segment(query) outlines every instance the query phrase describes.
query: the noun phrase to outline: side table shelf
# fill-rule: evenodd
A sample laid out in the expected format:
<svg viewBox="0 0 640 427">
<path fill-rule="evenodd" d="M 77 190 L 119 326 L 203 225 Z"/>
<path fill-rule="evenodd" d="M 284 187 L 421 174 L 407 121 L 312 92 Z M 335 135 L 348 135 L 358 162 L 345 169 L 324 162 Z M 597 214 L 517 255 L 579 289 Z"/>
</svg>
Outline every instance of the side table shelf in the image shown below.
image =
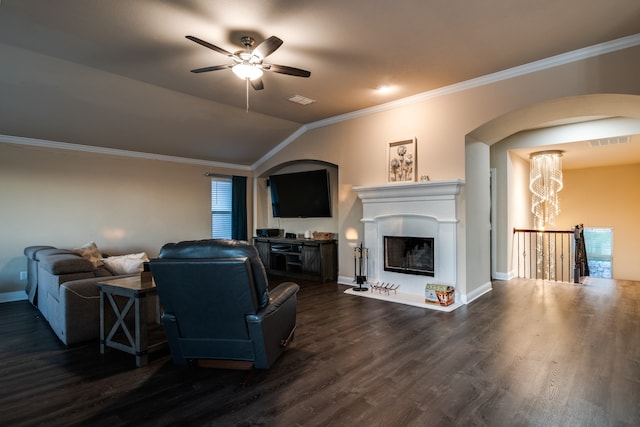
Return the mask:
<svg viewBox="0 0 640 427">
<path fill-rule="evenodd" d="M 104 354 L 107 347 L 114 348 L 126 352 L 135 356 L 137 368 L 148 364 L 148 354 L 167 347 L 167 342 L 163 333 L 158 331 L 160 328 L 153 327 L 151 337 L 158 337 L 150 342 L 149 338 L 150 334 L 147 316 L 148 310 L 148 297 L 158 294 L 155 284 L 141 285 L 140 275 L 101 281 L 97 285 L 100 291 L 100 353 Z M 105 308 L 107 304 L 111 307 L 115 320 L 107 333 Z M 129 313 L 133 313 L 134 320 L 132 329 L 126 322 Z M 159 305 L 156 303 L 156 323 L 159 323 Z M 124 305 L 118 303 L 123 301 Z"/>
</svg>

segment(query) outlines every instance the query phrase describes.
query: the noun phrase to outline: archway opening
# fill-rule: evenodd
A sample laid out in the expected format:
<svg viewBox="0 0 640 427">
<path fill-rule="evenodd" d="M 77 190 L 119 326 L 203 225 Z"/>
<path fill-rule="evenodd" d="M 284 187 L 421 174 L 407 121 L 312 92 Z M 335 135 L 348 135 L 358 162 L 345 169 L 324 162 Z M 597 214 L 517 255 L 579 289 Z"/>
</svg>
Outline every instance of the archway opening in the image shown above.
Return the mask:
<svg viewBox="0 0 640 427">
<path fill-rule="evenodd" d="M 465 190 L 467 194 L 465 207 L 467 264 L 466 268 L 467 290 L 484 287 L 489 279 L 507 280 L 514 276 L 511 262 L 513 249 L 511 235 L 517 217 L 519 222 L 529 207 L 523 176 L 529 172 L 514 150 L 538 149 L 554 144 L 567 144 L 572 142 L 623 135 L 640 134 L 640 95 L 597 94 L 556 99 L 529 106 L 503 115 L 479 127 L 467 135 L 466 147 Z M 472 253 L 491 254 L 491 257 L 474 257 Z M 490 232 L 487 232 L 486 218 L 490 218 Z"/>
</svg>

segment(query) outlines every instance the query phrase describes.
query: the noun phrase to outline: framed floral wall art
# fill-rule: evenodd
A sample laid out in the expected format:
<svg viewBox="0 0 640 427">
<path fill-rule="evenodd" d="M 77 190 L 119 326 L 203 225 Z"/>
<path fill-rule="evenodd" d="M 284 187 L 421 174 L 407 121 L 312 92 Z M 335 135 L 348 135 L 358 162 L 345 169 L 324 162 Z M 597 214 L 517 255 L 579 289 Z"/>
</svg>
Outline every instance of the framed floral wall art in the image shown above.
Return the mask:
<svg viewBox="0 0 640 427">
<path fill-rule="evenodd" d="M 388 182 L 400 182 L 415 181 L 416 177 L 416 165 L 417 160 L 416 145 L 416 138 L 407 140 L 399 141 L 389 143 L 387 164 L 388 172 Z"/>
</svg>

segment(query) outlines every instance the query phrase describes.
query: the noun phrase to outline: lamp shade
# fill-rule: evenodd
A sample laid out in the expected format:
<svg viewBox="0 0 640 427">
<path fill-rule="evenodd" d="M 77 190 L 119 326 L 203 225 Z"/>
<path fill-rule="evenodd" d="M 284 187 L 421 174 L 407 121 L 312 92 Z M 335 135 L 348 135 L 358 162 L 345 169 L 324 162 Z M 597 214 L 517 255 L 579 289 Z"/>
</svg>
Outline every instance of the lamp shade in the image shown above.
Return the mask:
<svg viewBox="0 0 640 427">
<path fill-rule="evenodd" d="M 244 62 L 234 65 L 232 68 L 232 70 L 239 78 L 253 80 L 259 78 L 263 75 L 263 71 L 258 67 Z"/>
</svg>

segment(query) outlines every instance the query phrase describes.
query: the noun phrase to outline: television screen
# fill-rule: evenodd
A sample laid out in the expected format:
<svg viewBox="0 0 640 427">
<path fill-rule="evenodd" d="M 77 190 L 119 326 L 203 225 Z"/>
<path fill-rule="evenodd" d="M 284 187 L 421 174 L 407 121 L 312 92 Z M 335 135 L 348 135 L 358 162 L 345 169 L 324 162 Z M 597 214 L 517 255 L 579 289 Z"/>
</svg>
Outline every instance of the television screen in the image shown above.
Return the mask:
<svg viewBox="0 0 640 427">
<path fill-rule="evenodd" d="M 328 170 L 316 170 L 303 172 L 275 175 L 269 176 L 269 183 L 272 202 L 273 217 L 290 218 L 332 217 L 329 175 Z"/>
</svg>

